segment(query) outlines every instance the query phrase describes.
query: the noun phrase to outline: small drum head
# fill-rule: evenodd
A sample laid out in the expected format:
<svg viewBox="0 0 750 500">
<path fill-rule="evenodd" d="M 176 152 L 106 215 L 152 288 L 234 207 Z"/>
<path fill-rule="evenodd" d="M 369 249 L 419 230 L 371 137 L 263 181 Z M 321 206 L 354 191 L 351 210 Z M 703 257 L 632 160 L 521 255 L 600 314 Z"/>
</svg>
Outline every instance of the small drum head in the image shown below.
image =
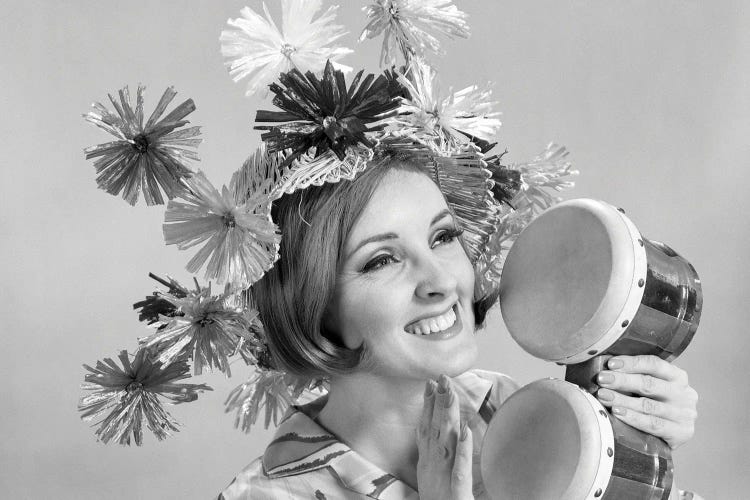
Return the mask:
<svg viewBox="0 0 750 500">
<path fill-rule="evenodd" d="M 534 382 L 514 393 L 495 413 L 484 437 L 481 452 L 481 467 L 482 479 L 486 490 L 493 500 L 540 499 L 580 500 L 599 497 L 606 488 L 612 470 L 614 439 L 607 415 L 599 403 L 575 385 L 560 380 L 548 379 Z"/>
<path fill-rule="evenodd" d="M 599 353 L 602 341 L 621 322 L 625 309 L 633 309 L 634 315 L 644 291 L 633 284 L 645 274 L 645 252 L 638 242 L 640 236 L 635 226 L 613 207 L 603 202 L 586 199 L 578 199 L 561 203 L 544 212 L 525 229 L 513 245 L 504 264 L 500 285 L 500 303 L 505 324 L 516 342 L 530 354 L 549 361 L 578 362 Z"/>
</svg>

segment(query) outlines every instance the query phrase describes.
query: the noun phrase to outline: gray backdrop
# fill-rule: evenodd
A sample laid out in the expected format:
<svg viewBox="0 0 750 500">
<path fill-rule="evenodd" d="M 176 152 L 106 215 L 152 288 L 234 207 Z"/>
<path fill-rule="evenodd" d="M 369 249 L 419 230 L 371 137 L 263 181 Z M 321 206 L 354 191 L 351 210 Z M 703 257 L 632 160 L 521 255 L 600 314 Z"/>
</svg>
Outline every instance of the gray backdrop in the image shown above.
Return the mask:
<svg viewBox="0 0 750 500">
<path fill-rule="evenodd" d="M 220 56 L 218 38 L 228 18 L 238 17 L 243 1 L 130 1 L 2 2 L 0 127 L 3 179 L 0 183 L 2 341 L 0 492 L 8 498 L 209 498 L 223 488 L 241 468 L 260 453 L 272 432 L 259 429 L 247 436 L 233 429 L 233 417 L 223 414 L 222 403 L 229 390 L 244 379 L 246 372 L 237 364 L 233 381 L 214 374 L 202 378 L 216 390 L 172 411 L 185 427 L 175 436 L 160 444 L 149 434 L 142 449 L 101 445 L 75 411 L 85 362 L 90 364 L 123 348 L 133 349 L 145 331 L 130 305 L 152 290 L 148 271 L 189 279 L 183 267 L 191 255 L 164 246 L 161 231 L 163 207 L 130 206 L 96 188 L 92 163 L 84 160 L 82 148 L 109 140 L 109 135 L 85 123 L 79 115 L 125 84 L 148 86 L 146 109 L 149 113 L 166 86 L 175 84 L 180 101 L 191 96 L 199 107 L 190 120 L 204 127 L 201 167 L 216 185 L 225 183 L 259 141 L 251 122 L 262 100 L 244 98 L 244 85 L 231 82 Z M 749 290 L 746 262 L 750 239 L 748 189 L 750 8 L 742 1 L 485 1 L 457 2 L 471 17 L 472 39 L 444 43 L 448 55 L 437 62 L 444 85 L 460 88 L 475 82 L 493 81 L 504 124 L 500 138 L 513 162 L 532 158 L 550 139 L 566 145 L 581 175 L 569 197 L 596 197 L 623 207 L 645 235 L 668 243 L 692 261 L 703 279 L 705 310 L 697 337 L 679 361 L 701 396 L 696 436 L 675 454 L 677 481 L 714 499 L 747 498 L 750 480 L 747 362 L 750 342 L 745 319 Z M 560 368 L 531 358 L 514 346 L 496 313 L 482 336 L 482 367 L 509 373 L 523 383 L 563 373 Z M 379 42 L 355 43 L 364 21 L 360 2 L 343 2 L 339 19 L 352 30 L 345 42 L 359 53 L 342 61 L 376 70 Z"/>
</svg>

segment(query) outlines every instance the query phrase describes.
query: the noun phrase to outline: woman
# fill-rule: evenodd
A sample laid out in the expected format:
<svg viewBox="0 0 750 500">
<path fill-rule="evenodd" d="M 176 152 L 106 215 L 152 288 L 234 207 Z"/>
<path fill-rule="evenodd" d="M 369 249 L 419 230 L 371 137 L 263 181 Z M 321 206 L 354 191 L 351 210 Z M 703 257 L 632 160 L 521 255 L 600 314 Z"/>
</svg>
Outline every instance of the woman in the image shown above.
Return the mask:
<svg viewBox="0 0 750 500">
<path fill-rule="evenodd" d="M 264 454 L 244 469 L 219 497 L 224 499 L 319 498 L 420 498 L 432 500 L 486 498 L 473 453 L 479 448 L 486 425 L 488 408 L 497 407 L 518 386 L 504 375 L 471 369 L 478 355 L 475 336 L 496 296 L 475 300 L 473 268 L 461 241 L 461 231 L 437 185 L 416 164 L 396 161 L 369 167 L 353 181 L 312 187 L 277 200 L 273 217 L 282 229 L 281 259 L 253 289 L 275 361 L 287 371 L 303 376 L 330 378 L 329 394 L 305 406 L 296 408 L 285 418 Z M 619 356 L 609 361 L 609 370 L 601 373 L 599 399 L 625 422 L 664 439 L 674 449 L 692 437 L 697 397 L 684 371 L 657 358 Z"/>
</svg>

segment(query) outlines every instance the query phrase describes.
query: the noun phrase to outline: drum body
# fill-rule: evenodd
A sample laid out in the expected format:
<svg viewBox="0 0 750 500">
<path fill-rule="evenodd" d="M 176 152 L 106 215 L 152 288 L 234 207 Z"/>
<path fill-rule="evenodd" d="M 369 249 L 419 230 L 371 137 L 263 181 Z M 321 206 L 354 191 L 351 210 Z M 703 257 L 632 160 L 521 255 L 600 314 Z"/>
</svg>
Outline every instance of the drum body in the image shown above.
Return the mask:
<svg viewBox="0 0 750 500">
<path fill-rule="evenodd" d="M 654 354 L 670 362 L 685 349 L 697 330 L 702 306 L 701 282 L 693 266 L 664 244 L 643 238 L 631 221 L 619 210 L 603 201 L 577 199 L 561 203 L 545 211 L 524 230 L 512 247 L 504 264 L 500 285 L 500 301 L 503 317 L 508 330 L 519 345 L 534 356 L 559 363 L 579 363 L 600 354 Z"/>
<path fill-rule="evenodd" d="M 547 379 L 534 382 L 518 390 L 495 412 L 484 437 L 481 452 L 481 473 L 485 489 L 493 500 L 589 500 L 668 500 L 673 479 L 673 467 L 669 448 L 663 441 L 629 427 L 610 415 L 596 399 L 573 384 L 555 379 Z"/>
</svg>

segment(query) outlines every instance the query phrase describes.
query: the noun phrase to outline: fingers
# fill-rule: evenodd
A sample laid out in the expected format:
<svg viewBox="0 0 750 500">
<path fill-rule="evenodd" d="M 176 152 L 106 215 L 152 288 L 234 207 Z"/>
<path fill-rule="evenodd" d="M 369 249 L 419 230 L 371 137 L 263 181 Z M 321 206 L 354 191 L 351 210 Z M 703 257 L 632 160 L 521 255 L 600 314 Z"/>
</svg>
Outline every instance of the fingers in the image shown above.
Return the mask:
<svg viewBox="0 0 750 500">
<path fill-rule="evenodd" d="M 661 401 L 667 400 L 674 390 L 674 386 L 662 379 L 650 375 L 623 373 L 608 371 L 601 371 L 597 377 L 597 382 L 601 387 L 614 390 L 623 393 L 633 393 Z"/>
<path fill-rule="evenodd" d="M 693 408 L 681 408 L 645 397 L 633 397 L 624 395 L 608 389 L 600 389 L 597 394 L 597 397 L 604 406 L 630 410 L 643 414 L 657 417 L 679 423 L 684 422 L 691 422 L 695 420 L 697 413 Z"/>
<path fill-rule="evenodd" d="M 692 423 L 686 424 L 679 423 L 654 415 L 645 414 L 637 411 L 617 406 L 612 408 L 612 413 L 618 418 L 629 425 L 647 433 L 662 438 L 673 450 L 691 438 L 694 432 L 694 427 Z"/>
<path fill-rule="evenodd" d="M 439 436 L 438 440 L 443 448 L 445 458 L 452 460 L 458 439 L 460 420 L 459 407 L 456 394 L 451 385 L 450 379 L 444 375 L 441 375 L 438 385 L 435 407 L 434 420 L 439 420 Z"/>
<path fill-rule="evenodd" d="M 471 431 L 465 423 L 461 428 L 456 448 L 456 454 L 452 471 L 451 485 L 452 495 L 453 499 L 473 499 L 472 488 L 472 435 Z"/>
<path fill-rule="evenodd" d="M 428 452 L 427 448 L 432 430 L 431 426 L 433 418 L 436 385 L 434 381 L 430 380 L 425 385 L 424 399 L 421 419 L 417 427 L 417 444 L 420 457 L 426 456 Z"/>
<path fill-rule="evenodd" d="M 617 356 L 609 359 L 607 363 L 607 367 L 618 372 L 625 373 L 648 375 L 663 380 L 674 382 L 684 386 L 688 386 L 688 376 L 686 372 L 678 367 L 656 356 L 650 355 L 639 355 L 637 356 Z"/>
</svg>

